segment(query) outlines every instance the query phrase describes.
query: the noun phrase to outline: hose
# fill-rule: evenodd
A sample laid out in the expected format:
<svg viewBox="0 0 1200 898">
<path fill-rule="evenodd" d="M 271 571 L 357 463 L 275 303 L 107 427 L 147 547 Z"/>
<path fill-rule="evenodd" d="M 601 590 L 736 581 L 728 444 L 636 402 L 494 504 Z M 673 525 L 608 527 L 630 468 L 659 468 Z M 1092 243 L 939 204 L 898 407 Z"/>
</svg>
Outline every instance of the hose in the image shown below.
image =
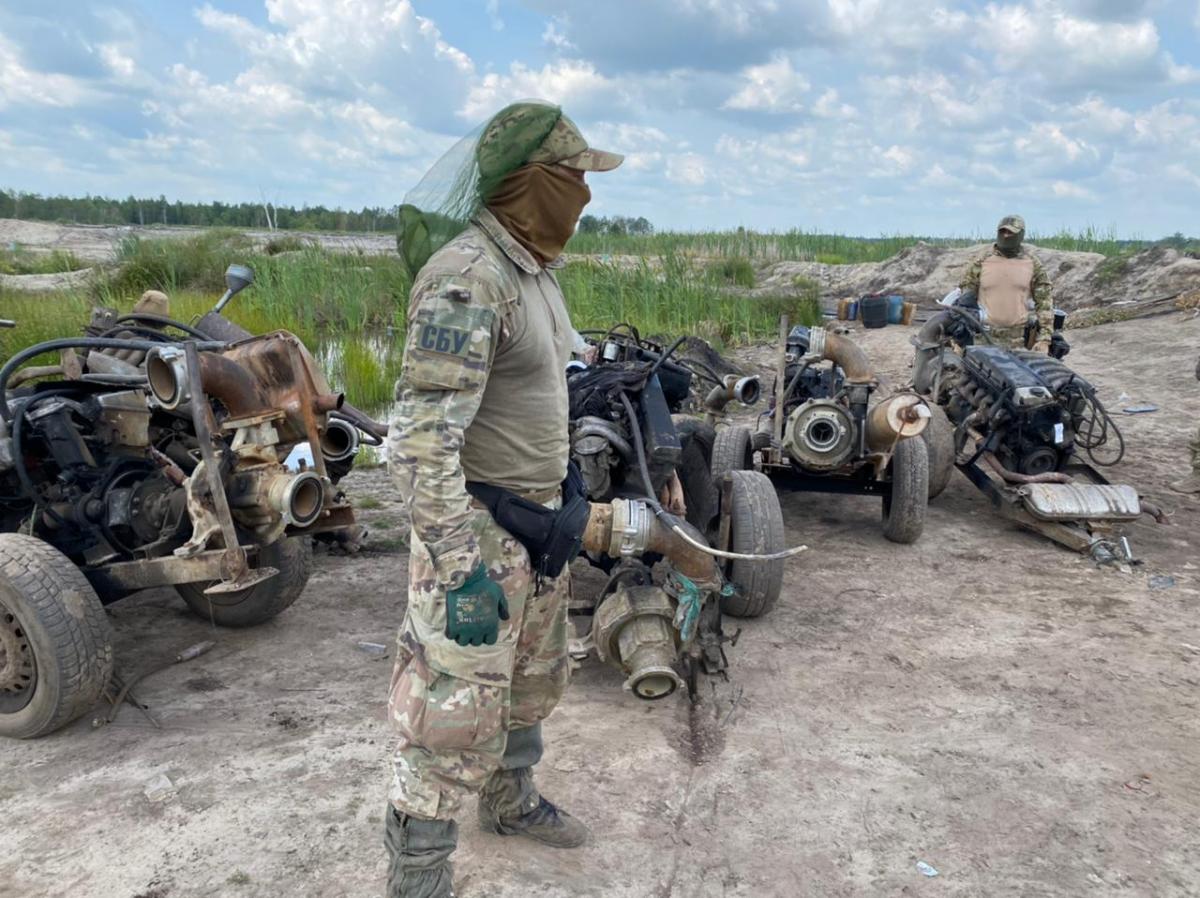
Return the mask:
<svg viewBox="0 0 1200 898">
<path fill-rule="evenodd" d="M 640 430 L 637 425 L 636 415 L 631 402 L 624 391 L 620 391 L 619 395 L 631 425 L 630 429 L 632 434 L 639 470 L 646 493 L 644 500 L 665 525 L 688 544 L 694 548 L 714 557 L 733 560 L 769 561 L 792 557 L 807 550 L 807 546 L 797 546 L 780 552 L 765 554 L 738 553 L 715 549 L 698 541 L 688 534 L 662 506 L 655 497 Z"/>
<path fill-rule="evenodd" d="M 125 349 L 147 351 L 162 345 L 150 340 L 131 340 L 81 337 L 53 340 L 33 345 L 14 354 L 0 369 L 0 417 L 6 422 L 13 421 L 13 414 L 8 404 L 7 397 L 8 382 L 14 371 L 24 362 L 39 355 L 61 349 L 74 348 L 103 349 Z M 213 341 L 196 343 L 198 350 L 214 350 L 224 348 L 227 344 Z"/>
<path fill-rule="evenodd" d="M 199 329 L 169 317 L 146 313 L 139 313 L 135 312 L 116 318 L 116 324 L 130 321 L 143 322 L 148 322 L 165 327 L 172 327 L 182 331 L 201 341 L 212 341 L 212 337 Z"/>
</svg>

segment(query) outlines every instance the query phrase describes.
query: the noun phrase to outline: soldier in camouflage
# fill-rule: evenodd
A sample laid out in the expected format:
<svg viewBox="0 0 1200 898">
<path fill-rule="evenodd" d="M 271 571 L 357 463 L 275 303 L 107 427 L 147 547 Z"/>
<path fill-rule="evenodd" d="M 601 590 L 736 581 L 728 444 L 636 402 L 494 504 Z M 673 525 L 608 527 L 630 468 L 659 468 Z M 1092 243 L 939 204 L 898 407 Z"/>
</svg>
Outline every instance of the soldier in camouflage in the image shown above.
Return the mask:
<svg viewBox="0 0 1200 898">
<path fill-rule="evenodd" d="M 1200 428 L 1191 439 L 1189 446 L 1191 465 L 1191 472 L 1181 479 L 1170 484 L 1172 491 L 1188 494 L 1195 494 L 1200 493 Z M 1200 381 L 1200 359 L 1198 359 L 1195 371 L 1196 378 Z"/>
<path fill-rule="evenodd" d="M 1053 307 L 1051 299 L 1051 283 L 1038 259 L 1022 246 L 1026 224 L 1021 216 L 1010 215 L 1003 218 L 998 225 L 996 242 L 991 249 L 968 268 L 959 285 L 964 294 L 975 294 L 980 307 L 986 312 L 991 337 L 995 343 L 1013 348 L 1029 348 L 1045 352 L 1049 347 L 1053 331 Z"/>
<path fill-rule="evenodd" d="M 505 835 L 523 835 L 556 847 L 576 847 L 586 840 L 586 827 L 540 795 L 531 773 L 542 754 L 541 722 L 551 713 L 568 684 L 568 573 L 537 583 L 528 553 L 466 490 L 468 480 L 491 484 L 556 508 L 568 461 L 568 404 L 564 371 L 576 339 L 554 271 L 562 265 L 561 252 L 590 196 L 583 172 L 615 169 L 623 157 L 591 149 L 571 120 L 547 103 L 519 103 L 502 110 L 485 126 L 475 150 L 480 196 L 468 226 L 430 257 L 415 278 L 410 299 L 405 356 L 388 440 L 390 474 L 411 512 L 413 530 L 407 611 L 401 628 L 389 699 L 389 715 L 399 734 L 384 838 L 390 855 L 388 898 L 442 898 L 453 894 L 449 858 L 457 844 L 457 819 L 468 794 L 479 793 L 479 820 L 484 829 Z M 413 242 L 430 232 L 417 228 Z"/>
</svg>

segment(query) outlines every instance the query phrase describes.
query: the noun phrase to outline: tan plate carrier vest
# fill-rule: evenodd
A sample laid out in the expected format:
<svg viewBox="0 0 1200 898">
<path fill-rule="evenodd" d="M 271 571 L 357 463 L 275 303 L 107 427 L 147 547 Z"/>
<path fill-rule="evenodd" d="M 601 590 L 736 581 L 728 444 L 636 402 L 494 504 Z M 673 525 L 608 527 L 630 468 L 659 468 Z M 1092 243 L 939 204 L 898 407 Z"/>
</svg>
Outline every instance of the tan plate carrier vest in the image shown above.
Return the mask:
<svg viewBox="0 0 1200 898">
<path fill-rule="evenodd" d="M 1034 270 L 1033 260 L 1029 258 L 1009 258 L 993 255 L 983 260 L 978 300 L 980 305 L 986 312 L 989 325 L 996 328 L 1005 328 L 1023 325 L 1028 321 L 1031 308 L 1031 287 Z"/>
</svg>

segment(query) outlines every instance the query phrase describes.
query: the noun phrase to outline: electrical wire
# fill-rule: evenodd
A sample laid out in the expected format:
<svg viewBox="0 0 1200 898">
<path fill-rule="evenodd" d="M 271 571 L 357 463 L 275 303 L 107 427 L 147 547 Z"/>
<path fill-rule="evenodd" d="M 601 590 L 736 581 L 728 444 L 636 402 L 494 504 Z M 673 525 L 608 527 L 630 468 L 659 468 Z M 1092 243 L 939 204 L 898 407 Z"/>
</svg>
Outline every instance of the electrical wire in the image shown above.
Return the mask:
<svg viewBox="0 0 1200 898">
<path fill-rule="evenodd" d="M 640 473 L 646 493 L 643 499 L 659 519 L 671 530 L 691 546 L 714 557 L 735 560 L 767 561 L 783 559 L 797 555 L 807 550 L 807 546 L 802 545 L 775 553 L 763 554 L 738 553 L 715 549 L 696 540 L 679 525 L 676 518 L 665 510 L 653 495 L 654 490 L 650 476 L 640 429 L 637 424 L 636 414 L 627 394 L 623 390 L 618 394 L 628 416 Z"/>
</svg>

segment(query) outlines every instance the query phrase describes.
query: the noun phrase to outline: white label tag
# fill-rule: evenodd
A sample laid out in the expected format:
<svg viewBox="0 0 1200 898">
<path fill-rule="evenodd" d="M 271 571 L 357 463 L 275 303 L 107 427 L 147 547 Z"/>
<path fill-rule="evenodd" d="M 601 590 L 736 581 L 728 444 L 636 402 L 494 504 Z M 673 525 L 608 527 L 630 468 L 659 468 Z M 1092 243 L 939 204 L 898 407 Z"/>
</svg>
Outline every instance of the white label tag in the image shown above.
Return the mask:
<svg viewBox="0 0 1200 898">
<path fill-rule="evenodd" d="M 1056 445 L 1061 445 L 1064 441 L 1064 426 L 1061 422 L 1054 425 L 1054 437 Z"/>
</svg>

